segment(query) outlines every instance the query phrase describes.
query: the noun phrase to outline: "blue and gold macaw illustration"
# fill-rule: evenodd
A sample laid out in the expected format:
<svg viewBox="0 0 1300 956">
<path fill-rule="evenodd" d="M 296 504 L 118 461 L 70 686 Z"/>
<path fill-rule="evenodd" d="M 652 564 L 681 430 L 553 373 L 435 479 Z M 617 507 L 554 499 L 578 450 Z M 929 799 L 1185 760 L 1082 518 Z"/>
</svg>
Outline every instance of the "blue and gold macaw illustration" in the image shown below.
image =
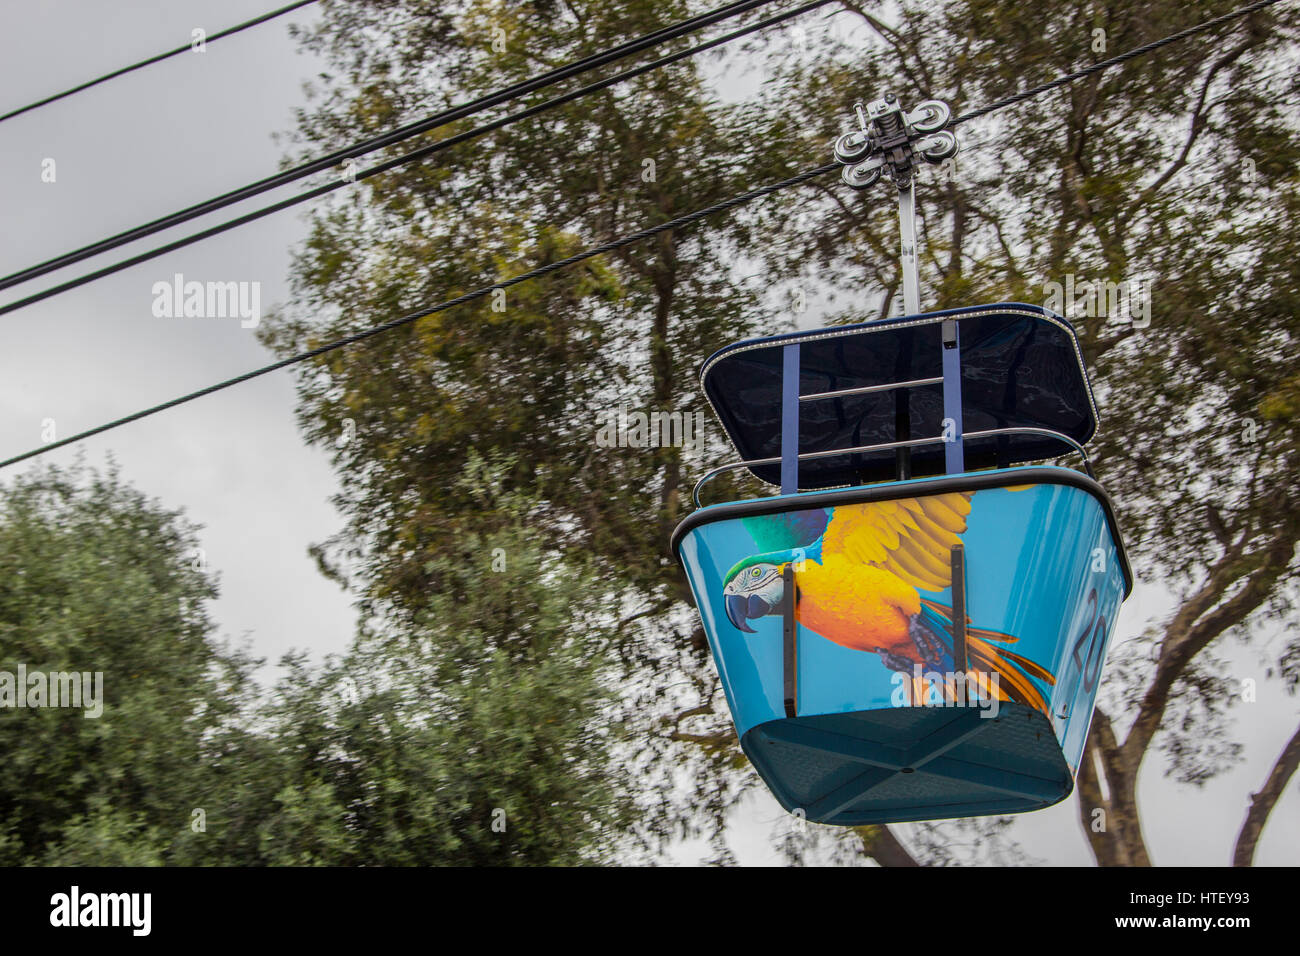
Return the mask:
<svg viewBox="0 0 1300 956">
<path fill-rule="evenodd" d="M 972 492 L 934 495 L 744 518 L 744 524 L 760 551 L 736 563 L 724 578 L 724 599 L 728 617 L 739 630 L 753 633 L 748 620 L 781 613 L 784 597 L 783 571 L 794 561 L 796 576 L 796 620 L 806 628 L 842 646 L 877 654 L 887 668 L 912 676 L 917 663 L 926 671 L 953 671 L 952 609 L 921 594 L 942 592 L 951 585 L 951 548 L 960 542 L 971 507 Z M 967 618 L 967 665 L 970 670 L 998 675 L 998 696 L 1048 712 L 1047 704 L 1034 679 L 1054 684 L 1054 675 L 1034 662 L 1006 648 L 1018 638 L 1000 632 L 971 627 Z"/>
</svg>

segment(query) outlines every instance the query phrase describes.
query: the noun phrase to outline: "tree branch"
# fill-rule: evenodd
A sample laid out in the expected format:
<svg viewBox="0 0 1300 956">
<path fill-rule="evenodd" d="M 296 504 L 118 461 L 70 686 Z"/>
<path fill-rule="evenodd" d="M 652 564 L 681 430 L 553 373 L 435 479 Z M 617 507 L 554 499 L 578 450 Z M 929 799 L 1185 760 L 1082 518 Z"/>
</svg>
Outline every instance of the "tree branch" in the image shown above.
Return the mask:
<svg viewBox="0 0 1300 956">
<path fill-rule="evenodd" d="M 1296 543 L 1295 531 L 1288 522 L 1277 529 L 1276 537 L 1268 548 L 1243 557 L 1240 544 L 1227 552 L 1214 564 L 1199 591 L 1188 600 L 1167 627 L 1154 677 L 1144 696 L 1136 719 L 1122 747 L 1123 762 L 1126 770 L 1135 777 L 1149 744 L 1161 725 L 1172 687 L 1195 656 L 1224 631 L 1240 623 L 1267 600 L 1280 578 L 1288 573 Z M 1245 577 L 1247 583 L 1227 601 L 1220 600 L 1229 587 Z"/>
<path fill-rule="evenodd" d="M 899 33 L 869 13 L 858 4 L 845 0 L 841 0 L 842 6 L 865 20 L 880 37 L 892 46 L 898 57 L 898 63 L 904 74 L 917 89 L 928 91 L 931 86 L 923 59 L 919 61 L 923 81 L 918 81 L 908 62 L 908 52 L 915 52 L 904 49 L 903 40 Z"/>
<path fill-rule="evenodd" d="M 1258 841 L 1269 816 L 1300 763 L 1300 727 L 1298 727 L 1273 766 L 1262 789 L 1254 794 L 1234 850 L 1233 867 L 1251 866 Z"/>
<path fill-rule="evenodd" d="M 1201 87 L 1192 115 L 1187 137 L 1179 154 L 1166 170 L 1135 199 L 1121 219 L 1129 220 L 1171 179 L 1186 165 L 1193 147 L 1208 124 L 1206 102 L 1210 86 L 1216 75 L 1224 68 L 1230 65 L 1255 44 L 1249 38 L 1217 60 L 1207 73 Z"/>
</svg>

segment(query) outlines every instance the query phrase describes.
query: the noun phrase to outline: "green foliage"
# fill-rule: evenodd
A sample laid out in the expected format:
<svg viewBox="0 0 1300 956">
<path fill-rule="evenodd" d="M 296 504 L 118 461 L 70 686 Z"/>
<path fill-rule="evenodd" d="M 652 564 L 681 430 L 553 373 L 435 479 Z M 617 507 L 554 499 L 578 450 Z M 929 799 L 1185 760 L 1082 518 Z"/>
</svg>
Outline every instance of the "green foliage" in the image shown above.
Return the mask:
<svg viewBox="0 0 1300 956">
<path fill-rule="evenodd" d="M 378 621 L 345 657 L 314 668 L 302 654 L 290 656 L 273 695 L 259 695 L 251 676 L 257 662 L 215 644 L 204 608 L 216 586 L 196 559 L 197 529 L 123 484 L 117 475 L 52 469 L 19 479 L 0 500 L 0 670 L 103 670 L 103 715 L 53 708 L 1 710 L 0 863 L 59 865 L 312 865 L 571 864 L 604 859 L 614 846 L 635 846 L 627 774 L 613 765 L 612 751 L 624 742 L 609 710 L 613 689 L 607 653 L 614 634 L 587 565 L 562 558 L 527 522 L 534 501 L 493 491 L 510 465 L 491 470 L 478 461 L 459 485 L 485 504 L 483 530 L 450 541 L 428 570 L 440 584 L 409 622 Z"/>
<path fill-rule="evenodd" d="M 457 534 L 471 504 L 450 491 L 470 452 L 518 454 L 513 482 L 540 485 L 549 508 L 536 516 L 569 551 L 607 556 L 631 582 L 685 596 L 679 577 L 657 559 L 681 511 L 681 452 L 614 449 L 593 456 L 592 441 L 599 416 L 623 402 L 687 412 L 706 408 L 693 381 L 694 368 L 710 351 L 756 323 L 762 313 L 754 293 L 726 273 L 734 246 L 697 227 L 507 291 L 502 312 L 489 299 L 442 313 L 386 337 L 323 359 L 301 375 L 302 422 L 311 440 L 331 448 L 346 488 L 338 503 L 351 523 L 324 553 L 342 564 L 361 552 L 361 588 L 401 609 L 417 605 L 429 584 L 424 564 L 446 536 Z M 588 245 L 731 195 L 749 181 L 737 112 L 715 101 L 689 60 L 358 186 L 366 201 L 341 202 L 318 216 L 294 270 L 300 308 L 262 326 L 265 340 L 278 351 L 294 350 L 563 257 Z M 339 64 L 316 109 L 300 117 L 299 132 L 310 153 L 337 146 L 368 130 L 377 111 L 391 122 L 413 120 L 448 98 L 469 98 L 687 16 L 687 4 L 599 2 L 582 7 L 470 1 L 442 7 L 436 20 L 413 15 L 427 4 L 332 5 L 309 42 Z M 336 447 L 345 418 L 355 422 L 357 441 Z M 496 28 L 504 30 L 504 50 L 493 49 Z M 385 69 L 399 50 L 407 67 Z"/>
<path fill-rule="evenodd" d="M 1147 579 L 1189 589 L 1188 615 L 1167 621 L 1168 668 L 1152 678 L 1148 662 L 1120 674 L 1124 708 L 1143 700 L 1144 720 L 1177 736 L 1170 751 L 1202 770 L 1226 762 L 1192 750 L 1227 718 L 1217 703 L 1190 724 L 1164 715 L 1190 657 L 1241 622 L 1290 611 L 1300 511 L 1295 389 L 1297 289 L 1297 83 L 1284 58 L 1298 39 L 1283 15 L 1268 10 L 965 126 L 955 176 L 925 175 L 919 190 L 926 306 L 940 308 L 982 301 L 1045 301 L 1047 283 L 1074 277 L 1151 283 L 1151 325 L 1143 328 L 1108 317 L 1079 323 L 1103 411 L 1100 473 L 1117 500 L 1135 565 Z M 331 572 L 353 571 L 356 590 L 390 619 L 415 620 L 442 572 L 435 556 L 481 520 L 478 504 L 452 484 L 471 453 L 523 452 L 507 482 L 539 489 L 542 503 L 530 520 L 567 552 L 592 559 L 612 602 L 632 608 L 619 638 L 624 717 L 646 741 L 643 767 L 667 795 L 667 767 L 684 767 L 696 785 L 684 802 L 662 797 L 661 832 L 715 824 L 746 783 L 682 580 L 665 556 L 667 535 L 682 513 L 686 469 L 677 450 L 595 448 L 596 415 L 620 404 L 690 412 L 704 408 L 692 372 L 711 350 L 747 332 L 779 330 L 778 293 L 794 283 L 831 299 L 830 321 L 860 321 L 891 312 L 899 289 L 896 216 L 884 190 L 852 195 L 827 178 L 745 209 L 512 294 L 504 314 L 469 306 L 321 361 L 300 377 L 300 417 L 311 440 L 330 444 L 350 417 L 359 438 L 335 452 L 348 528 L 318 552 Z M 826 161 L 855 101 L 891 90 L 907 102 L 940 95 L 959 113 L 1236 7 L 1232 0 L 1195 5 L 1149 0 L 1112 9 L 1066 1 L 1025 7 L 979 0 L 910 3 L 886 12 L 848 1 L 803 20 L 812 42 L 803 50 L 772 34 L 721 66 L 687 62 L 373 181 L 317 217 L 295 269 L 299 301 L 264 334 L 283 353 L 456 294 L 554 257 L 556 236 L 577 249 Z M 407 2 L 332 5 L 306 42 L 333 62 L 315 108 L 299 116 L 299 135 L 308 152 L 336 146 L 680 18 L 686 5 L 604 0 L 581 4 L 465 1 L 437 6 Z M 735 106 L 717 101 L 707 74 L 755 65 L 763 48 L 775 72 L 754 101 Z M 1147 748 L 1141 732 L 1117 767 L 1136 769 Z M 1202 620 L 1219 594 L 1244 592 L 1235 606 Z M 657 179 L 640 178 L 644 160 L 654 159 Z M 1133 782 L 1115 777 L 1110 789 L 1129 793 Z"/>
<path fill-rule="evenodd" d="M 200 569 L 196 528 L 122 483 L 118 475 L 51 469 L 18 479 L 0 501 L 0 671 L 102 672 L 102 716 L 90 717 L 84 708 L 0 709 L 0 758 L 7 770 L 0 785 L 0 816 L 8 833 L 2 847 L 8 863 L 48 858 L 53 861 L 152 862 L 163 858 L 188 823 L 190 802 L 200 791 L 206 733 L 231 715 L 244 674 L 239 658 L 224 656 L 211 641 L 205 603 L 216 594 L 214 581 Z"/>
<path fill-rule="evenodd" d="M 686 512 L 687 468 L 681 448 L 597 448 L 594 438 L 606 415 L 621 406 L 687 414 L 707 412 L 694 372 L 710 352 L 770 319 L 765 287 L 739 271 L 749 220 L 720 218 L 507 291 L 502 312 L 489 299 L 448 311 L 306 366 L 299 379 L 301 422 L 310 440 L 330 450 L 343 483 L 336 503 L 348 521 L 343 532 L 316 550 L 324 571 L 350 584 L 363 599 L 363 609 L 409 629 L 447 574 L 440 559 L 451 544 L 492 525 L 494 504 L 478 501 L 458 479 L 473 455 L 512 461 L 503 489 L 534 488 L 540 500 L 528 524 L 570 562 L 590 563 L 603 606 L 626 609 L 613 659 L 623 674 L 616 715 L 641 744 L 633 763 L 643 782 L 639 798 L 660 839 L 716 822 L 741 788 L 689 769 L 703 764 L 728 773 L 744 762 L 732 743 L 698 619 L 686 612 L 687 586 L 665 552 L 671 530 Z M 740 192 L 754 182 L 757 151 L 746 110 L 719 101 L 706 76 L 716 65 L 689 59 L 368 182 L 312 219 L 312 234 L 295 262 L 296 303 L 262 328 L 264 342 L 287 353 L 455 295 Z M 440 6 L 435 18 L 413 0 L 389 5 L 331 4 L 307 43 L 330 58 L 334 68 L 297 130 L 306 155 L 338 147 L 384 121 L 402 123 L 698 13 L 686 3 L 510 4 L 476 0 Z M 711 748 L 683 746 L 686 734 L 717 739 Z M 342 447 L 335 441 L 350 418 L 356 436 Z"/>
<path fill-rule="evenodd" d="M 613 691 L 606 651 L 614 637 L 589 568 L 560 558 L 525 521 L 531 505 L 524 497 L 492 491 L 511 465 L 485 472 L 475 461 L 463 492 L 484 502 L 485 529 L 448 541 L 426 570 L 439 583 L 408 622 L 377 621 L 350 653 L 314 676 L 296 660 L 277 694 L 276 724 L 281 728 L 283 757 L 293 765 L 293 777 L 313 781 L 309 794 L 279 794 L 271 862 L 402 865 L 473 864 L 574 864 L 606 858 L 615 845 L 632 846 L 631 780 L 612 758 L 621 736 L 610 720 Z M 346 820 L 346 830 L 320 827 L 317 821 Z"/>
<path fill-rule="evenodd" d="M 194 529 L 109 476 L 46 472 L 15 483 L 0 512 L 0 666 L 104 670 L 108 705 L 100 721 L 63 711 L 0 712 L 0 755 L 0 862 L 308 864 L 575 863 L 601 860 L 706 831 L 722 861 L 721 822 L 753 777 L 737 748 L 684 581 L 665 552 L 693 466 L 677 448 L 599 448 L 594 435 L 609 410 L 706 411 L 693 372 L 713 349 L 747 333 L 784 327 L 779 293 L 795 283 L 829 298 L 831 322 L 888 314 L 898 291 L 897 224 L 885 192 L 852 196 L 830 179 L 507 291 L 500 310 L 491 299 L 438 314 L 301 367 L 299 417 L 309 440 L 332 449 L 345 530 L 315 550 L 323 569 L 356 593 L 362 629 L 350 653 L 321 667 L 292 656 L 268 701 L 251 684 L 256 662 L 215 642 L 203 608 L 216 588 L 193 561 Z M 1113 833 L 1092 843 L 1103 862 L 1143 862 L 1135 799 L 1137 771 L 1158 729 L 1173 772 L 1194 783 L 1209 778 L 1235 754 L 1216 668 L 1196 657 L 1222 635 L 1293 609 L 1300 523 L 1296 314 L 1300 314 L 1297 81 L 1285 65 L 1297 33 L 1278 13 L 1265 12 L 963 127 L 956 177 L 926 176 L 919 188 L 927 307 L 1016 299 L 1039 303 L 1064 276 L 1152 283 L 1150 326 L 1097 317 L 1079 323 L 1103 412 L 1099 470 L 1117 500 L 1134 563 L 1148 579 L 1183 589 L 1182 606 L 1131 644 L 1142 653 L 1111 664 L 1111 706 L 1136 711 L 1131 732 L 1103 744 Z M 1231 0 L 1198 5 L 1149 0 L 1112 9 L 1066 2 L 1018 6 L 969 0 L 902 5 L 890 26 L 857 2 L 805 21 L 810 48 L 767 41 L 772 78 L 748 104 L 721 102 L 709 75 L 753 60 L 687 61 L 361 184 L 319 210 L 294 266 L 295 303 L 258 332 L 277 353 L 296 352 L 823 162 L 854 101 L 892 90 L 906 102 L 941 95 L 958 113 L 1098 59 L 1093 30 L 1104 29 L 1108 56 L 1233 7 Z M 617 0 L 583 3 L 329 3 L 304 42 L 331 62 L 297 128 L 302 153 L 316 155 L 685 17 L 694 5 Z M 907 855 L 881 831 L 856 836 L 853 853 Z"/>
<path fill-rule="evenodd" d="M 44 866 L 155 866 L 162 864 L 162 850 L 168 843 L 165 834 L 151 830 L 140 817 L 102 804 L 91 808 L 86 815 L 79 815 L 70 820 L 51 844 L 40 864 Z"/>
</svg>

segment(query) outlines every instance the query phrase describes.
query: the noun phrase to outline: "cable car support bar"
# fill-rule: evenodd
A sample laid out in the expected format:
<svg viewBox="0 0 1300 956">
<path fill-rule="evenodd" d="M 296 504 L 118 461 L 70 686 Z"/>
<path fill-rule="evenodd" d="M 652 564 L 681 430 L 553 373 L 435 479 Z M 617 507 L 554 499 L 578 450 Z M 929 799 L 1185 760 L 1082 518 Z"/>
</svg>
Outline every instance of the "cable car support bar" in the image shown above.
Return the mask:
<svg viewBox="0 0 1300 956">
<path fill-rule="evenodd" d="M 905 314 L 914 315 L 921 312 L 919 289 L 918 250 L 915 217 L 915 170 L 919 161 L 938 165 L 955 155 L 959 146 L 953 133 L 944 129 L 951 119 L 951 110 L 940 100 L 926 100 L 907 113 L 892 92 L 881 98 L 866 105 L 854 105 L 860 128 L 842 135 L 834 146 L 835 159 L 844 165 L 842 180 L 853 189 L 868 189 L 886 173 L 897 190 L 900 230 L 900 260 Z M 945 470 L 949 475 L 964 471 L 959 330 L 956 321 L 948 320 L 942 326 L 944 411 L 946 432 L 951 438 L 945 449 Z M 896 401 L 896 437 L 901 441 L 910 439 L 910 417 L 906 395 L 900 394 Z M 899 478 L 910 477 L 910 455 L 904 446 L 897 451 Z"/>
<path fill-rule="evenodd" d="M 918 259 L 915 216 L 915 168 L 920 161 L 937 165 L 957 153 L 957 137 L 945 129 L 952 115 L 948 106 L 939 100 L 927 100 L 905 113 L 895 95 L 889 93 L 868 105 L 854 105 L 860 128 L 840 136 L 834 146 L 835 159 L 843 165 L 842 180 L 859 191 L 875 184 L 886 172 L 897 190 L 900 228 L 900 258 L 905 312 L 910 315 L 920 314 Z M 798 453 L 800 403 L 896 389 L 895 442 L 871 448 L 895 448 L 900 479 L 911 477 L 910 447 L 930 443 L 930 439 L 911 440 L 908 398 L 902 390 L 923 385 L 943 384 L 946 474 L 964 472 L 964 440 L 962 418 L 960 340 L 957 322 L 950 319 L 942 324 L 942 376 L 869 387 L 800 395 L 800 345 L 796 342 L 783 347 L 780 480 L 782 495 L 798 492 L 798 463 L 807 457 Z"/>
</svg>

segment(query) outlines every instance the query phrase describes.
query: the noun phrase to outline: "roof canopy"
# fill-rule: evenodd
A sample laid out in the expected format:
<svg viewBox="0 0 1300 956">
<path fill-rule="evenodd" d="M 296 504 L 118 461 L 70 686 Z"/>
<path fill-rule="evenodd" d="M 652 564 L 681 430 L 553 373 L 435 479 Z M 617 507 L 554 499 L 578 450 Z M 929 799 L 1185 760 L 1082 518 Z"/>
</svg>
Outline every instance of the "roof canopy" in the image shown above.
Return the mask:
<svg viewBox="0 0 1300 956">
<path fill-rule="evenodd" d="M 956 319 L 960 336 L 963 433 L 1003 427 L 1033 427 L 1059 432 L 1084 445 L 1096 429 L 1095 407 L 1075 332 L 1066 320 L 1038 306 L 1004 303 L 743 341 L 711 355 L 700 372 L 704 390 L 739 454 L 746 460 L 780 457 L 783 347 L 800 344 L 799 453 L 887 443 L 898 439 L 896 401 L 905 401 L 913 440 L 943 434 L 943 389 L 941 383 L 808 401 L 813 394 L 943 377 L 943 321 Z M 895 479 L 896 452 L 884 450 L 800 461 L 799 488 L 814 489 Z M 972 470 L 1041 460 L 1072 452 L 1069 443 L 1041 434 L 965 438 L 965 469 Z M 911 448 L 912 473 L 917 477 L 944 473 L 944 447 L 938 443 Z M 751 467 L 753 475 L 774 485 L 780 482 L 780 464 Z"/>
</svg>

